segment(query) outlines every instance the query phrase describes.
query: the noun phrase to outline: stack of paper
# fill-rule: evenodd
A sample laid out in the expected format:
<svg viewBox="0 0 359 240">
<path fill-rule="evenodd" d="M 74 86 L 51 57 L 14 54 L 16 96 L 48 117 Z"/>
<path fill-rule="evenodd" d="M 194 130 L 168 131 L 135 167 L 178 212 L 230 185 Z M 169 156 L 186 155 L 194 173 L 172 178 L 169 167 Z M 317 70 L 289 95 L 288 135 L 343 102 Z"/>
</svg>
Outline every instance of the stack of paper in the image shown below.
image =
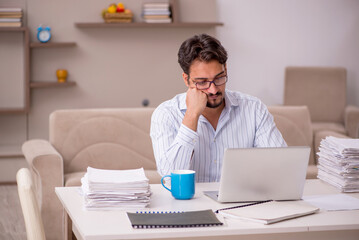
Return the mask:
<svg viewBox="0 0 359 240">
<path fill-rule="evenodd" d="M 82 185 L 82 190 L 84 194 L 85 209 L 90 210 L 109 210 L 127 208 L 132 207 L 139 208 L 148 206 L 150 199 L 151 192 L 150 190 L 149 181 L 145 175 L 143 168 L 128 170 L 105 170 L 88 167 L 85 176 L 81 179 Z"/>
<path fill-rule="evenodd" d="M 336 138 L 331 136 L 322 140 L 319 148 L 320 152 L 317 153 L 319 157 L 318 162 L 318 178 L 319 178 L 339 188 L 343 192 L 359 192 L 359 139 L 352 139 Z"/>
</svg>

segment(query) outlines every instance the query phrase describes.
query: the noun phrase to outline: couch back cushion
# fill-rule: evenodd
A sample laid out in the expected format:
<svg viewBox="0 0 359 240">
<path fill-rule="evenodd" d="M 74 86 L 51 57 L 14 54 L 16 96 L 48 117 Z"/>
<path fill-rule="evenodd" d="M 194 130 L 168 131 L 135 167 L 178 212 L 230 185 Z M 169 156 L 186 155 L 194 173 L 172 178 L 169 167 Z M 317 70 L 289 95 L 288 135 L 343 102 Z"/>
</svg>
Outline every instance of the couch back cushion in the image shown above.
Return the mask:
<svg viewBox="0 0 359 240">
<path fill-rule="evenodd" d="M 53 112 L 50 116 L 50 126 L 49 135 L 51 144 L 62 154 L 64 161 L 64 172 L 69 173 L 81 171 L 86 171 L 88 166 L 105 169 L 129 169 L 133 168 L 156 169 L 156 165 L 153 153 L 151 140 L 149 135 L 150 127 L 150 120 L 154 108 L 117 108 L 115 109 L 84 109 L 60 110 Z"/>
<path fill-rule="evenodd" d="M 313 143 L 313 134 L 310 117 L 309 111 L 307 106 L 271 106 L 267 108 L 272 115 L 273 115 L 276 125 L 279 131 L 280 131 L 288 146 L 307 146 L 311 147 L 311 152 L 310 157 L 309 164 L 315 164 L 314 156 Z"/>
<path fill-rule="evenodd" d="M 346 69 L 339 67 L 287 67 L 285 71 L 284 103 L 284 105 L 306 105 L 309 109 L 312 122 L 331 122 L 344 123 L 344 112 L 346 104 Z"/>
</svg>

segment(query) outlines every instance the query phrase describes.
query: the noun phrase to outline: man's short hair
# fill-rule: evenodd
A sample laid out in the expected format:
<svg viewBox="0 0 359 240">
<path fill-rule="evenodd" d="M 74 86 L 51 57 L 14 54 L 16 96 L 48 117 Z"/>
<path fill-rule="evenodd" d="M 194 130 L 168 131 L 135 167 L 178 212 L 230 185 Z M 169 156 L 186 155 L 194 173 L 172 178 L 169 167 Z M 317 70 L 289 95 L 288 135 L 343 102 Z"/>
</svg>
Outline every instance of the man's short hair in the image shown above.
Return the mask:
<svg viewBox="0 0 359 240">
<path fill-rule="evenodd" d="M 184 73 L 189 74 L 189 70 L 191 65 L 193 61 L 197 59 L 197 60 L 205 62 L 209 62 L 213 60 L 217 60 L 221 64 L 225 64 L 228 58 L 226 49 L 221 45 L 220 41 L 213 37 L 206 34 L 199 34 L 201 35 L 196 35 L 184 41 L 181 45 L 179 49 L 178 56 L 178 61 Z"/>
</svg>

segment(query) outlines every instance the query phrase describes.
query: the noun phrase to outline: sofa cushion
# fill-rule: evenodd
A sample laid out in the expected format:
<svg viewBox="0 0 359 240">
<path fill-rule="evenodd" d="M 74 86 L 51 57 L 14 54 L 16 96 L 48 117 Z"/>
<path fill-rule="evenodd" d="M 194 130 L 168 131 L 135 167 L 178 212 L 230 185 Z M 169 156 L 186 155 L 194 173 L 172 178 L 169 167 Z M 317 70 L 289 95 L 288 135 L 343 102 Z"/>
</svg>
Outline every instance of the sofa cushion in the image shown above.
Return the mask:
<svg viewBox="0 0 359 240">
<path fill-rule="evenodd" d="M 288 146 L 307 146 L 311 147 L 311 152 L 310 157 L 309 164 L 315 164 L 314 160 L 313 143 L 313 133 L 312 131 L 310 117 L 308 108 L 305 106 L 271 106 L 267 108 L 273 116 L 278 129 L 281 133 Z"/>
<path fill-rule="evenodd" d="M 346 69 L 341 67 L 287 67 L 285 71 L 284 103 L 284 105 L 304 105 L 308 106 L 312 122 L 320 122 L 324 121 L 342 123 L 344 122 L 344 111 L 346 104 Z"/>
<path fill-rule="evenodd" d="M 150 127 L 150 120 L 153 110 L 152 108 L 135 109 L 127 108 L 122 108 L 118 109 L 85 109 L 57 110 L 50 115 L 50 141 L 57 151 L 61 153 L 64 161 L 64 174 L 85 171 L 88 166 L 99 168 L 114 169 L 120 169 L 137 168 L 142 167 L 146 170 L 156 170 L 156 165 L 153 153 L 151 141 L 149 133 Z"/>
<path fill-rule="evenodd" d="M 313 122 L 312 124 L 313 132 L 315 133 L 321 131 L 332 131 L 343 134 L 346 134 L 346 131 L 344 125 L 339 123 L 321 122 Z"/>
</svg>

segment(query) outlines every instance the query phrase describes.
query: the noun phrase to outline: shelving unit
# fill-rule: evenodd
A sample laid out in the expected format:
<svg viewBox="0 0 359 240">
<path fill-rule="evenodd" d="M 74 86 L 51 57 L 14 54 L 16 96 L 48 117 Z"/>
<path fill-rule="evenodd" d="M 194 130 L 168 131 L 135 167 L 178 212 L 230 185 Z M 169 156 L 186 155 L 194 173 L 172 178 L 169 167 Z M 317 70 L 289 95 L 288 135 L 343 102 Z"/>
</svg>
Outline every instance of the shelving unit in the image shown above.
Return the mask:
<svg viewBox="0 0 359 240">
<path fill-rule="evenodd" d="M 30 60 L 29 39 L 29 31 L 27 27 L 0 27 L 0 32 L 21 32 L 23 33 L 23 37 L 24 59 L 24 90 L 25 92 L 24 97 L 24 107 L 22 108 L 0 108 L 0 114 L 22 113 L 28 113 L 30 108 L 30 90 L 29 86 L 30 78 Z"/>
<path fill-rule="evenodd" d="M 30 81 L 30 87 L 31 89 L 40 88 L 59 88 L 75 86 L 77 82 L 70 81 L 62 83 L 57 82 L 53 80 L 54 81 Z M 33 42 L 29 45 L 31 49 L 38 49 L 51 48 L 70 47 L 74 47 L 77 45 L 76 42 L 53 42 L 43 43 L 37 42 Z"/>
</svg>

